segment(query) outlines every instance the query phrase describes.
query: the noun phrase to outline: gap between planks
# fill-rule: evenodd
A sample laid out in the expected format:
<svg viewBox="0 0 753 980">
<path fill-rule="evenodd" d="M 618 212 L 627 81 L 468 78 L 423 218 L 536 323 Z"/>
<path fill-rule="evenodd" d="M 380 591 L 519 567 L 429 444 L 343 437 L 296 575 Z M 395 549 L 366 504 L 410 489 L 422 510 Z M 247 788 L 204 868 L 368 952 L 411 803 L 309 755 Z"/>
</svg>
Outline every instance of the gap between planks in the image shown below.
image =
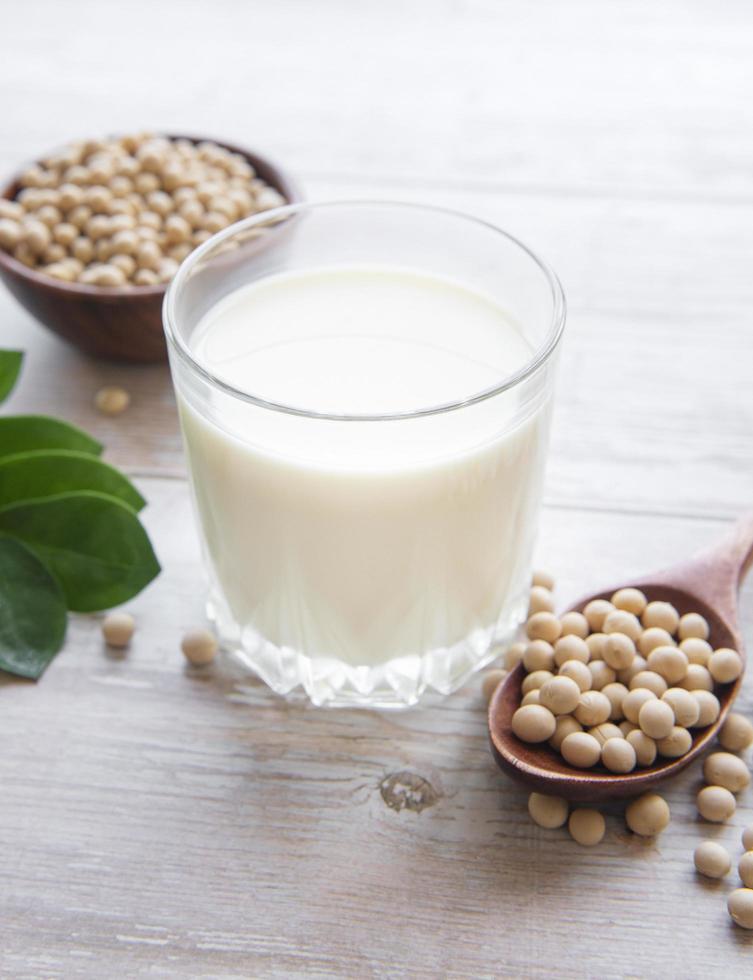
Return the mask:
<svg viewBox="0 0 753 980">
<path fill-rule="evenodd" d="M 591 185 L 587 187 L 571 184 L 530 183 L 473 177 L 454 178 L 447 176 L 434 177 L 417 174 L 391 176 L 386 173 L 360 173 L 349 171 L 302 170 L 299 175 L 305 187 L 305 181 L 343 184 L 350 186 L 362 186 L 366 181 L 376 187 L 413 189 L 418 188 L 456 193 L 483 194 L 493 193 L 542 197 L 590 200 L 608 202 L 668 203 L 695 206 L 719 205 L 732 207 L 753 206 L 753 195 L 735 192 L 696 190 L 692 187 L 676 190 L 648 186 L 631 188 L 612 185 Z"/>
</svg>

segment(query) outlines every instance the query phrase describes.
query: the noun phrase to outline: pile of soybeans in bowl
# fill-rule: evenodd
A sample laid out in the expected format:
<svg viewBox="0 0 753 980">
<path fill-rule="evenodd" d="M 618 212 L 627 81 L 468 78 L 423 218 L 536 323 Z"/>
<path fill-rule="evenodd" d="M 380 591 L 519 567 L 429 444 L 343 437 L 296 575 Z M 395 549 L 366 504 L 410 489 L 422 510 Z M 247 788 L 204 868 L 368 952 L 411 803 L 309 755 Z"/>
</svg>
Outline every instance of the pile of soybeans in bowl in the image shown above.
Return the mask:
<svg viewBox="0 0 753 980">
<path fill-rule="evenodd" d="M 106 139 L 75 142 L 40 161 L 21 174 L 14 199 L 0 198 L 0 248 L 34 271 L 60 281 L 98 287 L 152 287 L 169 282 L 186 256 L 211 236 L 239 219 L 288 203 L 278 191 L 259 178 L 247 158 L 213 142 L 142 134 Z"/>
<path fill-rule="evenodd" d="M 710 627 L 704 617 L 694 611 L 681 616 L 669 602 L 650 601 L 636 588 L 619 589 L 609 600 L 594 599 L 582 610 L 556 616 L 550 590 L 541 582 L 533 586 L 526 630 L 527 642 L 515 646 L 526 674 L 521 685 L 522 700 L 511 721 L 515 736 L 530 744 L 546 742 L 574 768 L 588 769 L 601 765 L 611 773 L 629 773 L 637 767 L 651 767 L 659 757 L 672 760 L 684 756 L 693 746 L 692 731 L 714 723 L 721 709 L 715 686 L 734 682 L 744 669 L 740 655 L 730 648 L 713 649 L 708 640 Z"/>
</svg>

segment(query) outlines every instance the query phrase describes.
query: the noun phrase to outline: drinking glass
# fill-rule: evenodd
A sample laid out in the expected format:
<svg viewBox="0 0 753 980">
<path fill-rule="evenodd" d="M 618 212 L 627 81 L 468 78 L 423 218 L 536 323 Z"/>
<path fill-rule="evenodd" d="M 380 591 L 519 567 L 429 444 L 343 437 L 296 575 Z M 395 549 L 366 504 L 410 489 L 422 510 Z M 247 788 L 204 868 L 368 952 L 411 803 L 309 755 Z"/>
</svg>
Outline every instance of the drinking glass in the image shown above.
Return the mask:
<svg viewBox="0 0 753 980">
<path fill-rule="evenodd" d="M 509 234 L 482 220 L 439 208 L 381 202 L 297 204 L 255 215 L 215 235 L 184 261 L 165 296 L 164 322 L 209 590 L 207 609 L 223 644 L 280 695 L 303 690 L 315 704 L 391 707 L 415 704 L 426 691 L 449 694 L 498 653 L 526 615 L 548 437 L 556 359 L 565 319 L 564 295 L 555 274 L 533 252 Z M 326 320 L 301 313 L 276 324 L 274 335 L 253 316 L 241 325 L 247 350 L 261 350 L 273 344 L 337 353 L 337 345 L 366 342 L 392 352 L 367 367 L 369 386 L 384 387 L 386 401 L 378 411 L 364 411 L 355 394 L 363 378 L 339 370 L 334 356 L 319 402 L 231 383 L 197 355 L 193 344 L 205 315 L 236 291 L 275 277 L 362 269 L 378 270 L 381 275 L 430 277 L 479 296 L 501 310 L 529 352 L 514 370 L 489 367 L 495 332 L 447 312 L 439 338 L 425 318 L 412 318 L 410 308 L 377 322 L 370 316 L 365 342 L 359 314 L 338 318 L 334 337 Z M 421 351 L 469 360 L 492 372 L 490 384 L 459 393 L 451 370 L 431 404 L 389 402 L 391 384 L 405 391 L 427 371 Z M 323 371 L 317 356 L 310 369 L 298 358 L 294 371 Z"/>
</svg>

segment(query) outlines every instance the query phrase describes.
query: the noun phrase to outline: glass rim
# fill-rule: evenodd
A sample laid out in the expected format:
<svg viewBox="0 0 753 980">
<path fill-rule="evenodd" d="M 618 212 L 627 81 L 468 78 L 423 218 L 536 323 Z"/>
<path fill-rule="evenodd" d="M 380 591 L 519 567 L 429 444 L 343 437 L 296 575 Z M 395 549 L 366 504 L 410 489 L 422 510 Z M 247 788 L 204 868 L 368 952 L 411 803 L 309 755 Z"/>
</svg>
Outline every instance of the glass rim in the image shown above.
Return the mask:
<svg viewBox="0 0 753 980">
<path fill-rule="evenodd" d="M 564 330 L 566 314 L 566 301 L 560 281 L 550 266 L 519 239 L 491 222 L 453 208 L 389 200 L 354 199 L 313 202 L 299 202 L 260 212 L 235 223 L 215 234 L 191 253 L 182 263 L 166 290 L 162 306 L 163 326 L 168 343 L 188 367 L 211 386 L 233 397 L 262 408 L 285 414 L 323 420 L 347 422 L 372 422 L 401 420 L 443 414 L 483 402 L 515 387 L 537 372 L 549 359 L 557 347 Z M 531 259 L 541 272 L 549 288 L 552 301 L 552 313 L 548 330 L 542 342 L 523 366 L 497 383 L 468 397 L 410 411 L 386 413 L 342 413 L 318 412 L 259 397 L 230 384 L 214 374 L 196 359 L 176 328 L 176 298 L 194 267 L 220 244 L 240 233 L 272 221 L 275 225 L 286 218 L 305 212 L 348 207 L 367 207 L 415 210 L 452 217 L 488 229 L 517 247 Z"/>
</svg>

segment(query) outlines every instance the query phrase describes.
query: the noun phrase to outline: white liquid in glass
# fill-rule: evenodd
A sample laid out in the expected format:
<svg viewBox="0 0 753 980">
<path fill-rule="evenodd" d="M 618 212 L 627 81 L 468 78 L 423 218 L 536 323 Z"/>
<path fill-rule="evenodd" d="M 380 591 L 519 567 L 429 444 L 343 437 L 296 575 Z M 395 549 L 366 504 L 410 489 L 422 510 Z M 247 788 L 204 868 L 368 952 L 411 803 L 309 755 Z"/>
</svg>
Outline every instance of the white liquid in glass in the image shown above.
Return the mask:
<svg viewBox="0 0 753 980">
<path fill-rule="evenodd" d="M 258 639 L 276 650 L 363 667 L 444 651 L 470 640 L 488 646 L 503 612 L 515 605 L 517 617 L 525 601 L 545 449 L 547 405 L 543 399 L 533 412 L 521 410 L 512 395 L 502 408 L 494 397 L 472 407 L 429 417 L 369 422 L 331 421 L 254 408 L 217 395 L 216 404 L 200 413 L 182 396 L 180 406 L 195 495 L 215 587 L 246 646 Z M 403 414 L 470 397 L 499 383 L 529 361 L 533 353 L 513 322 L 490 298 L 449 280 L 407 270 L 376 267 L 341 267 L 270 276 L 228 295 L 205 315 L 191 339 L 193 357 L 216 377 L 258 398 L 309 411 L 336 414 Z"/>
</svg>

